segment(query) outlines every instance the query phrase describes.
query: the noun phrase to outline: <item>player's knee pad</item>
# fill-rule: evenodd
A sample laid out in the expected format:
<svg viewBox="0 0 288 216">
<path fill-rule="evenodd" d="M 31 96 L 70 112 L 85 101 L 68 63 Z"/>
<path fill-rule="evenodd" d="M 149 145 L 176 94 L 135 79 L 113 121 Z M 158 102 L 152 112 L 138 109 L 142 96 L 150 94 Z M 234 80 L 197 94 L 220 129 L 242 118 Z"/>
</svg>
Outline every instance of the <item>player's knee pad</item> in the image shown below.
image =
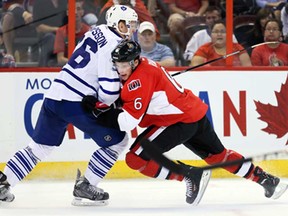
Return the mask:
<svg viewBox="0 0 288 216">
<path fill-rule="evenodd" d="M 140 170 L 144 168 L 146 165 L 147 163 L 148 162 L 137 155 L 133 152 L 129 151 L 126 155 L 125 159 L 126 163 L 128 166 L 129 167 L 134 170 Z"/>
<path fill-rule="evenodd" d="M 226 161 L 230 161 L 239 160 L 243 159 L 243 156 L 236 152 L 232 150 L 230 150 L 224 149 L 221 153 L 213 155 L 208 156 L 205 160 L 208 164 L 212 164 L 221 163 Z M 239 164 L 231 166 L 223 167 L 223 168 L 232 173 L 235 174 L 238 172 L 242 165 L 242 163 L 239 163 Z"/>
<path fill-rule="evenodd" d="M 139 156 L 135 154 L 136 153 L 129 151 L 126 155 L 126 159 L 125 157 L 126 163 L 131 169 L 136 170 L 137 170 L 144 175 L 155 178 L 159 174 L 159 170 L 160 166 L 155 162 L 151 160 L 147 160 L 149 161 L 143 159 Z"/>
<path fill-rule="evenodd" d="M 109 149 L 110 149 L 118 153 L 119 156 L 124 150 L 127 147 L 128 143 L 128 134 L 126 133 L 122 141 L 114 145 L 110 146 L 109 145 Z"/>
<path fill-rule="evenodd" d="M 54 150 L 55 146 L 51 146 L 39 144 L 36 143 L 32 140 L 29 144 L 27 148 L 28 148 L 30 152 L 37 161 L 42 161 L 44 159 Z"/>
</svg>

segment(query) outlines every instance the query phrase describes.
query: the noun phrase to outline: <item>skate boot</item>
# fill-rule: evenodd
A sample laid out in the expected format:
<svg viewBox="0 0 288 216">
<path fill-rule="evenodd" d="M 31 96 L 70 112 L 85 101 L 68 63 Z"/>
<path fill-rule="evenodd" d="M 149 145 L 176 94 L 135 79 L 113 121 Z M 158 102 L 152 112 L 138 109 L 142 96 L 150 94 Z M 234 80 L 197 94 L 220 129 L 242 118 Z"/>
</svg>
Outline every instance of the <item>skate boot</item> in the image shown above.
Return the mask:
<svg viewBox="0 0 288 216">
<path fill-rule="evenodd" d="M 15 197 L 10 191 L 10 186 L 8 182 L 5 180 L 7 179 L 6 175 L 2 172 L 0 170 L 0 202 L 12 202 L 15 198 Z"/>
<path fill-rule="evenodd" d="M 109 194 L 102 189 L 92 185 L 89 182 L 84 176 L 81 176 L 81 172 L 78 168 L 77 173 L 76 182 L 75 182 L 73 194 L 74 196 L 74 200 L 72 201 L 72 205 L 79 206 L 101 206 L 106 205 L 108 204 Z"/>
<path fill-rule="evenodd" d="M 202 170 L 192 166 L 187 165 L 179 161 L 178 161 L 183 167 L 183 169 L 187 169 L 188 173 L 184 178 L 186 185 L 186 202 L 189 204 L 196 205 L 194 206 L 198 205 L 201 200 L 208 185 L 211 175 L 211 170 Z"/>
<path fill-rule="evenodd" d="M 277 199 L 287 190 L 288 186 L 287 184 L 283 183 L 281 183 L 279 178 L 265 172 L 260 168 L 258 166 L 255 168 L 254 175 L 259 177 L 259 180 L 256 182 L 258 183 L 264 188 L 265 192 L 265 196 L 268 198 Z"/>
</svg>

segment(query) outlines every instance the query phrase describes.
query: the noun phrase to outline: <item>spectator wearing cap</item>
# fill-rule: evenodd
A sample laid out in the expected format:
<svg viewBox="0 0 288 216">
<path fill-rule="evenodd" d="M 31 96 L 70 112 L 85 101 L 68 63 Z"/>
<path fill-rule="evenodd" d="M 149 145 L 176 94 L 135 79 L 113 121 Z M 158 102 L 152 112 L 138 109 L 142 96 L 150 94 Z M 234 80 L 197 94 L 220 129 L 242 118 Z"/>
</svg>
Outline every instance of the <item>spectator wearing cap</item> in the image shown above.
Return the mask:
<svg viewBox="0 0 288 216">
<path fill-rule="evenodd" d="M 175 59 L 172 50 L 167 46 L 163 44 L 156 42 L 156 33 L 154 25 L 151 22 L 145 21 L 140 24 L 138 31 L 138 41 L 141 46 L 141 56 L 152 60 L 157 62 L 158 63 L 162 66 L 166 67 L 170 67 L 175 66 Z"/>
</svg>

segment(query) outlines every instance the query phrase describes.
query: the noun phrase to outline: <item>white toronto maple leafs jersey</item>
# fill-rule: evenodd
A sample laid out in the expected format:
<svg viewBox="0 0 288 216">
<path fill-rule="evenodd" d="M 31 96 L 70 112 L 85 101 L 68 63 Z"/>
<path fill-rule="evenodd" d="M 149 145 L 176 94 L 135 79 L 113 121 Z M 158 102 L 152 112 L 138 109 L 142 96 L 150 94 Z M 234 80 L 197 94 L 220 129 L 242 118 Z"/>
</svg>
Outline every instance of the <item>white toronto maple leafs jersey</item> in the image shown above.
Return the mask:
<svg viewBox="0 0 288 216">
<path fill-rule="evenodd" d="M 49 91 L 45 97 L 56 100 L 81 101 L 84 95 L 93 95 L 99 98 L 98 100 L 108 105 L 112 103 L 118 98 L 120 91 L 120 80 L 111 60 L 111 52 L 118 44 L 122 39 L 117 33 L 111 30 L 105 25 L 100 25 L 85 33 L 84 38 L 77 45 L 67 64 L 63 66 L 63 68 L 54 80 Z"/>
</svg>

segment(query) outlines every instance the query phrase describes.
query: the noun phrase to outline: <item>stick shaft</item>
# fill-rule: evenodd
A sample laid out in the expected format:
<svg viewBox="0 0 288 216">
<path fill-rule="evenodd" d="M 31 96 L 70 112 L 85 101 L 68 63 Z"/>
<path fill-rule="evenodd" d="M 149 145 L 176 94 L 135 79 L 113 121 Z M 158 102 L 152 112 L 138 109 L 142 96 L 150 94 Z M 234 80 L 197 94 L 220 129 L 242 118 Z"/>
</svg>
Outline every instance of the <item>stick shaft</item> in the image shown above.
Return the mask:
<svg viewBox="0 0 288 216">
<path fill-rule="evenodd" d="M 178 174 L 185 175 L 186 175 L 185 169 L 180 165 L 171 160 L 166 157 L 160 152 L 158 148 L 149 141 L 145 139 L 144 139 L 140 141 L 141 145 L 146 153 L 148 154 L 151 159 L 155 161 L 169 170 Z M 268 160 L 272 158 L 271 157 L 275 158 L 279 158 L 280 155 L 286 156 L 288 155 L 288 151 L 286 150 L 282 150 L 278 151 L 272 152 L 251 157 L 249 157 L 237 160 L 227 161 L 220 163 L 205 166 L 201 167 L 196 167 L 203 170 L 208 170 L 226 167 L 245 163 L 245 162 L 262 161 Z"/>
</svg>

